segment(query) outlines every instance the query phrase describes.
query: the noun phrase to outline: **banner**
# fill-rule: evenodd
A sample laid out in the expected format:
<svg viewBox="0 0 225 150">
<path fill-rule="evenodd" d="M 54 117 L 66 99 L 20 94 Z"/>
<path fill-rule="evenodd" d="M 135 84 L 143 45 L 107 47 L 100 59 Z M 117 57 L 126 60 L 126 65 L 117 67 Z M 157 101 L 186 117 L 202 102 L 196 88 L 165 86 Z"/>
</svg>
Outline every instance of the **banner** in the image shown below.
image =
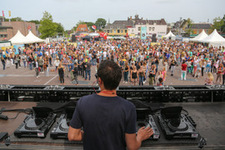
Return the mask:
<svg viewBox="0 0 225 150">
<path fill-rule="evenodd" d="M 145 40 L 146 39 L 147 27 L 145 26 L 143 27 L 141 27 L 141 39 Z"/>
<path fill-rule="evenodd" d="M 3 10 L 2 12 L 2 16 L 5 17 L 4 12 Z"/>
<path fill-rule="evenodd" d="M 8 11 L 9 15 L 10 18 L 11 16 L 11 11 Z"/>
</svg>

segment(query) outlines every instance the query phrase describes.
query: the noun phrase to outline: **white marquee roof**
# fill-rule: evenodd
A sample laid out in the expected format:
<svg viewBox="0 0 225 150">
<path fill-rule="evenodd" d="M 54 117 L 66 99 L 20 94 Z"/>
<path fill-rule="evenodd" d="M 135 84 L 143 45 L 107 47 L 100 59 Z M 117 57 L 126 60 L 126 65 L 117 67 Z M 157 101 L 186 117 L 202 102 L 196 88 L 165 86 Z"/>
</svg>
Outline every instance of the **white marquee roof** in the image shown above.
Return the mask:
<svg viewBox="0 0 225 150">
<path fill-rule="evenodd" d="M 43 42 L 45 41 L 41 39 L 36 36 L 30 31 L 29 31 L 28 35 L 26 37 L 26 44 L 33 43 L 38 43 Z"/>
<path fill-rule="evenodd" d="M 163 36 L 166 38 L 173 37 L 177 37 L 170 31 L 167 35 Z"/>
<path fill-rule="evenodd" d="M 16 35 L 9 40 L 9 42 L 10 40 L 13 45 L 25 44 L 26 42 L 27 41 L 25 36 L 18 30 Z"/>
<path fill-rule="evenodd" d="M 206 38 L 207 37 L 209 36 L 205 33 L 204 28 L 201 33 L 189 41 L 194 41 L 198 42 Z"/>
<path fill-rule="evenodd" d="M 214 29 L 214 31 L 207 37 L 201 40 L 200 41 L 204 43 L 225 43 L 225 38 L 224 38 L 219 34 L 218 33 L 216 29 Z"/>
</svg>

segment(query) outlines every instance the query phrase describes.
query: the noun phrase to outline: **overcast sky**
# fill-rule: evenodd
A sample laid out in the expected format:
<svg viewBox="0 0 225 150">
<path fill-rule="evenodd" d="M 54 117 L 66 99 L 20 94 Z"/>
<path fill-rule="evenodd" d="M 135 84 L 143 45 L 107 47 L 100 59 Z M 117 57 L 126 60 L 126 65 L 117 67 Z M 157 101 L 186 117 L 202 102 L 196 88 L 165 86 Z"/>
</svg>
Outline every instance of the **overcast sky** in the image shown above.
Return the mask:
<svg viewBox="0 0 225 150">
<path fill-rule="evenodd" d="M 54 22 L 62 23 L 62 24 L 66 30 L 71 29 L 79 20 L 84 21 L 88 21 L 95 22 L 99 18 L 103 18 L 110 21 L 111 23 L 115 20 L 126 20 L 128 16 L 133 16 L 138 13 L 141 18 L 153 20 L 164 18 L 167 23 L 178 21 L 181 17 L 185 19 L 190 18 L 195 22 L 212 22 L 215 17 L 222 17 L 225 13 L 225 0 L 0 0 L 0 13 L 2 16 L 2 10 L 4 10 L 6 18 L 8 15 L 8 11 L 11 10 L 12 16 L 10 17 L 20 17 L 25 20 L 39 20 L 43 17 L 43 12 L 46 11 L 50 13 L 53 17 Z"/>
</svg>

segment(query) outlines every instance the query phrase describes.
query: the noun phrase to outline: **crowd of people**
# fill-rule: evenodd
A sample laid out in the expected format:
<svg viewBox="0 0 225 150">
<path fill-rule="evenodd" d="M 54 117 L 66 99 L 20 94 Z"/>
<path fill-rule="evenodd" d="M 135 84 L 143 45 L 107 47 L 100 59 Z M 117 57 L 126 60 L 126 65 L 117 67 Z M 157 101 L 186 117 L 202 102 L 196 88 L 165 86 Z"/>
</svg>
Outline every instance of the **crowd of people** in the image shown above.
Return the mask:
<svg viewBox="0 0 225 150">
<path fill-rule="evenodd" d="M 49 76 L 49 71 L 56 71 L 59 76 L 59 82 L 64 85 L 64 77 L 68 77 L 74 84 L 79 84 L 77 77 L 82 76 L 86 80 L 91 80 L 91 72 L 93 65 L 97 69 L 100 62 L 104 60 L 110 60 L 116 62 L 120 67 L 123 73 L 123 83 L 127 85 L 128 81 L 134 85 L 139 85 L 141 86 L 147 82 L 151 85 L 156 85 L 160 86 L 164 84 L 168 76 L 174 76 L 177 69 L 181 72 L 180 80 L 187 80 L 187 74 L 189 78 L 205 78 L 205 84 L 209 85 L 216 84 L 224 84 L 225 78 L 225 48 L 221 47 L 217 48 L 213 47 L 208 47 L 201 44 L 168 40 L 158 40 L 158 43 L 151 43 L 151 39 L 144 40 L 136 39 L 129 39 L 123 40 L 113 40 L 91 41 L 85 41 L 79 40 L 75 43 L 72 44 L 67 42 L 54 42 L 46 44 L 33 45 L 18 48 L 18 54 L 12 49 L 8 49 L 0 52 L 2 65 L 4 70 L 15 65 L 15 69 L 22 67 L 35 70 L 37 79 L 39 76 L 40 72 L 45 72 L 45 76 Z M 55 69 L 48 69 L 51 67 L 55 67 Z M 213 79 L 215 75 L 217 79 Z M 159 67 L 160 64 L 163 67 Z"/>
</svg>

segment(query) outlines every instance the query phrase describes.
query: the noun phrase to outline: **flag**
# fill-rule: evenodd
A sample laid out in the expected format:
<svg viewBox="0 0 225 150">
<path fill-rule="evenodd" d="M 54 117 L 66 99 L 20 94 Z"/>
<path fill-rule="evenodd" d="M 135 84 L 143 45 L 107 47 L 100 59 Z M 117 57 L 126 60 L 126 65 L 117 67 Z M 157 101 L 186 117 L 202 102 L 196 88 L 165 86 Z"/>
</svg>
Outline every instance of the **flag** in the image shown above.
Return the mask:
<svg viewBox="0 0 225 150">
<path fill-rule="evenodd" d="M 8 11 L 9 15 L 10 18 L 11 16 L 11 11 Z"/>
<path fill-rule="evenodd" d="M 3 10 L 2 12 L 2 16 L 5 17 L 4 12 Z"/>
<path fill-rule="evenodd" d="M 92 27 L 93 30 L 96 30 L 97 27 L 94 25 Z"/>
</svg>

